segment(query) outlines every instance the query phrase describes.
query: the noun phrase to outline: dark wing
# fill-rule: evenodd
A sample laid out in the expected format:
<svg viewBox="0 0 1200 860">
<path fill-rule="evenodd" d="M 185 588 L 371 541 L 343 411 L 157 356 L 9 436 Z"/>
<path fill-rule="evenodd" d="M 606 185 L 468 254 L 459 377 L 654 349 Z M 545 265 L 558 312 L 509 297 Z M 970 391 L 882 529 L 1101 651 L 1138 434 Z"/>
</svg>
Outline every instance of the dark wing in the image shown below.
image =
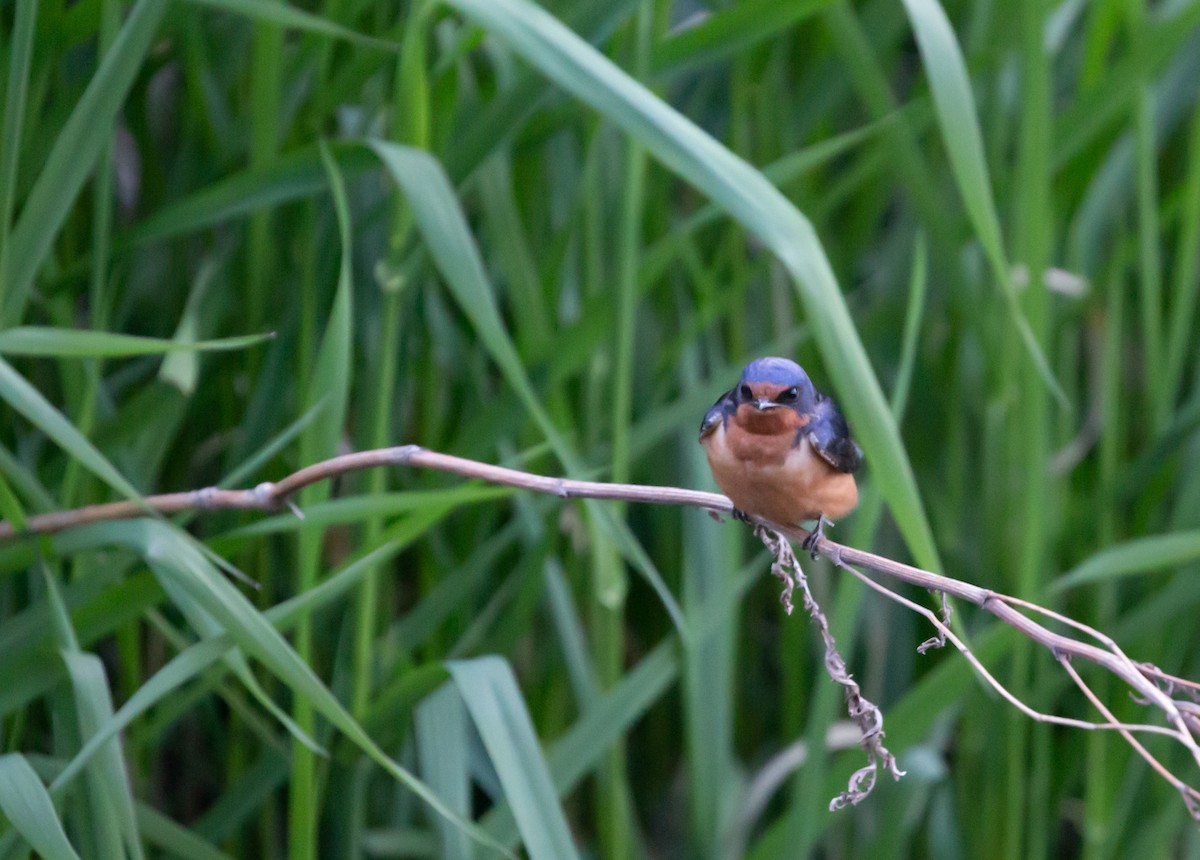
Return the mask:
<svg viewBox="0 0 1200 860">
<path fill-rule="evenodd" d="M 862 462 L 862 451 L 853 440 L 846 420 L 834 402 L 825 395 L 818 393 L 815 406 L 809 422 L 801 431 L 807 435 L 818 454 L 837 470 L 846 473 L 856 472 Z"/>
<path fill-rule="evenodd" d="M 729 417 L 737 411 L 733 396 L 735 390 L 731 389 L 723 394 L 707 412 L 700 427 L 699 438 L 702 440 L 710 434 Z"/>
</svg>

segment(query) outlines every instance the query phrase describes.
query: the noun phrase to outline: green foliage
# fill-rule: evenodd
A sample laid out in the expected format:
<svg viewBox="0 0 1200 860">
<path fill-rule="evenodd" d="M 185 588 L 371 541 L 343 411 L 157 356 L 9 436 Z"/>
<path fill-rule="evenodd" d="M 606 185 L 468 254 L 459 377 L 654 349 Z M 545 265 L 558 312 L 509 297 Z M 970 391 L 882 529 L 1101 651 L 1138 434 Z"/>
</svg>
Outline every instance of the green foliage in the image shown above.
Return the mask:
<svg viewBox="0 0 1200 860">
<path fill-rule="evenodd" d="M 460 0 L 369 3 L 364 0 L 94 0 L 71 4 L 0 3 L 0 509 L 6 519 L 152 493 L 269 481 L 340 450 L 408 443 L 555 475 L 711 488 L 695 426 L 750 357 L 790 354 L 843 405 L 867 456 L 860 507 L 835 538 L 1049 605 L 1113 634 L 1127 653 L 1176 675 L 1200 678 L 1200 331 L 1200 4 L 740 1 Z M 802 616 L 784 617 L 760 551 L 742 530 L 691 510 L 565 502 L 397 468 L 310 487 L 295 499 L 306 517 L 208 511 L 91 526 L 0 548 L 0 856 L 460 857 L 1191 856 L 1198 847 L 1178 798 L 1117 737 L 1036 726 L 981 687 L 958 654 L 913 654 L 928 632 L 916 618 L 813 566 L 833 627 L 909 778 L 836 815 L 824 809 L 862 757 L 833 743 L 842 708 Z M 967 606 L 955 616 L 980 658 L 1038 711 L 1095 717 L 1052 660 Z M 1147 745 L 1193 784 L 1196 766 L 1151 735 Z M 1121 718 L 1137 705 L 1081 665 Z"/>
<path fill-rule="evenodd" d="M 72 847 L 57 816 L 49 795 L 33 769 L 22 756 L 15 754 L 0 755 L 0 806 L 13 829 L 28 841 L 29 845 L 50 860 L 61 858 L 73 860 L 79 856 Z"/>
</svg>

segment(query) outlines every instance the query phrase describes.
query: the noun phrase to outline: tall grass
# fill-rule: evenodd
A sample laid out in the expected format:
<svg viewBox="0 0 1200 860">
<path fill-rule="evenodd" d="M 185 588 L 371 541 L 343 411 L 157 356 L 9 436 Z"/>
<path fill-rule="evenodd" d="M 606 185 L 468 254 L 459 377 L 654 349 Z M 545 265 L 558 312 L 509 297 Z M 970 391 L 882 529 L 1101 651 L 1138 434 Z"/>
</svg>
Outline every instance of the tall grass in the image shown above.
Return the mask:
<svg viewBox="0 0 1200 860">
<path fill-rule="evenodd" d="M 751 356 L 791 354 L 843 405 L 868 456 L 860 510 L 837 527 L 838 539 L 1049 604 L 1111 632 L 1129 653 L 1179 675 L 1200 677 L 1200 372 L 1196 314 L 1200 249 L 1200 8 L 1195 4 L 865 2 L 734 3 L 488 0 L 401 3 L 193 0 L 0 3 L 0 400 L 0 512 L 5 518 L 158 491 L 267 481 L 338 450 L 407 443 L 566 476 L 711 487 L 695 435 L 698 418 Z M 818 589 L 864 693 L 885 708 L 889 743 L 909 775 L 847 813 L 824 809 L 860 759 L 837 743 L 841 704 L 802 618 L 783 616 L 763 557 L 737 525 L 718 525 L 696 511 L 558 503 L 426 474 L 381 471 L 309 490 L 297 500 L 306 517 L 215 513 L 98 526 L 0 548 L 0 856 L 490 857 L 1073 856 L 1198 856 L 1200 845 L 1177 798 L 1116 738 L 1035 726 L 981 687 L 958 656 L 913 654 L 928 632 L 913 618 L 818 568 Z M 965 609 L 958 620 L 978 654 L 1036 709 L 1085 717 L 1089 707 L 1050 660 Z"/>
</svg>

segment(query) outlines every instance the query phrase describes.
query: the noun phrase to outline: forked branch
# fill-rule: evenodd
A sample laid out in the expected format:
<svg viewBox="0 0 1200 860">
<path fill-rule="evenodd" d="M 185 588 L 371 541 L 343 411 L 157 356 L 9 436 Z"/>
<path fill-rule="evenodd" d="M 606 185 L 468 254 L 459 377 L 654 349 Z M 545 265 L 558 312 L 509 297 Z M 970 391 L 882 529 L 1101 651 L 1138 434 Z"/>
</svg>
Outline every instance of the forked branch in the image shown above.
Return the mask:
<svg viewBox="0 0 1200 860">
<path fill-rule="evenodd" d="M 1151 665 L 1133 661 L 1111 639 L 1095 629 L 1046 608 L 984 588 L 820 538 L 815 549 L 881 593 L 926 617 L 937 633 L 921 647 L 933 647 L 949 641 L 968 659 L 974 669 L 1009 701 L 1033 719 L 1086 730 L 1117 731 L 1161 776 L 1179 791 L 1192 817 L 1200 822 L 1200 792 L 1174 774 L 1137 739 L 1137 733 L 1167 735 L 1183 746 L 1200 768 L 1200 707 L 1194 698 L 1200 684 L 1171 676 Z M 304 468 L 275 483 L 264 483 L 247 490 L 203 489 L 30 516 L 19 533 L 7 522 L 0 522 L 0 540 L 27 535 L 47 534 L 90 523 L 191 510 L 232 509 L 275 511 L 291 506 L 291 497 L 302 487 L 349 472 L 384 466 L 403 466 L 437 470 L 507 486 L 570 498 L 602 499 L 695 507 L 719 514 L 731 514 L 733 504 L 723 495 L 679 488 L 583 481 L 548 477 L 435 452 L 413 445 L 346 454 Z M 946 595 L 973 603 L 1048 650 L 1103 716 L 1103 722 L 1091 722 L 1036 712 L 1001 685 L 950 629 Z M 1166 725 L 1121 723 L 1076 672 L 1072 660 L 1084 660 L 1102 667 L 1125 683 L 1138 702 L 1159 712 Z M 939 594 L 943 601 L 938 614 L 862 574 L 859 568 Z M 758 525 L 798 542 L 809 536 L 806 530 L 758 520 Z M 1054 632 L 1030 615 L 1038 614 L 1084 634 L 1091 642 Z M 790 547 L 769 542 L 779 566 L 796 562 Z M 894 774 L 895 764 L 880 743 L 877 749 L 865 743 L 872 762 L 877 755 Z M 840 797 L 850 802 L 866 794 L 855 794 L 852 783 L 851 792 Z M 864 719 L 875 719 L 867 708 Z"/>
</svg>

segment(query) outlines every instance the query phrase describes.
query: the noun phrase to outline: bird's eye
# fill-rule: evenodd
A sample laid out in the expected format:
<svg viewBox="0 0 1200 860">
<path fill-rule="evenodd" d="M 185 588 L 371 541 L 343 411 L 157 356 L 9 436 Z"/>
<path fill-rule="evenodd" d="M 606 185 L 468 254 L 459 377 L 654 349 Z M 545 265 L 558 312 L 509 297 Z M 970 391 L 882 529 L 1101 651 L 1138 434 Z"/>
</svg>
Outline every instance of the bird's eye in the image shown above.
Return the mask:
<svg viewBox="0 0 1200 860">
<path fill-rule="evenodd" d="M 739 389 L 739 394 L 742 399 L 748 401 L 753 399 L 753 394 L 749 386 L 745 384 L 742 384 Z"/>
<path fill-rule="evenodd" d="M 784 403 L 790 403 L 795 402 L 798 398 L 798 389 L 795 387 L 790 387 L 779 394 L 777 398 L 777 402 Z"/>
</svg>

